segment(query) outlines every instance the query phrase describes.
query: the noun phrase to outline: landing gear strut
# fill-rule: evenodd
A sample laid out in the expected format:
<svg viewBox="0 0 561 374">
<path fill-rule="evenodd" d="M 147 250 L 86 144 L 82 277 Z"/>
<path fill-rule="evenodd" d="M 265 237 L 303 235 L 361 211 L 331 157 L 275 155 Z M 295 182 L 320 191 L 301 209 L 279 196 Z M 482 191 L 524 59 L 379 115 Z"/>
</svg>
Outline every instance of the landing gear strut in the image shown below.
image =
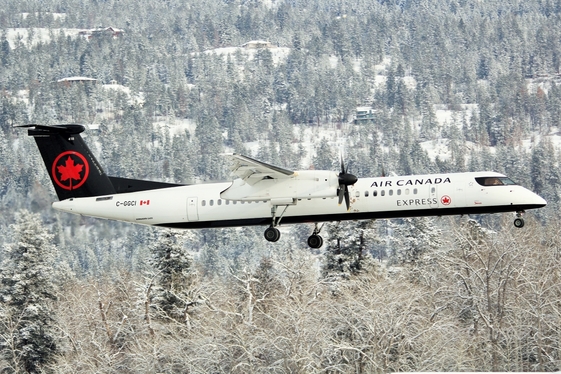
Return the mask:
<svg viewBox="0 0 561 374">
<path fill-rule="evenodd" d="M 516 217 L 514 221 L 514 226 L 518 228 L 523 228 L 525 223 L 523 218 L 522 217 L 524 211 L 517 211 L 516 213 Z"/>
<path fill-rule="evenodd" d="M 312 234 L 308 239 L 307 243 L 308 243 L 309 247 L 316 249 L 320 248 L 323 244 L 323 240 L 321 236 L 319 234 L 323 225 L 320 228 L 316 222 L 314 230 Z"/>
</svg>

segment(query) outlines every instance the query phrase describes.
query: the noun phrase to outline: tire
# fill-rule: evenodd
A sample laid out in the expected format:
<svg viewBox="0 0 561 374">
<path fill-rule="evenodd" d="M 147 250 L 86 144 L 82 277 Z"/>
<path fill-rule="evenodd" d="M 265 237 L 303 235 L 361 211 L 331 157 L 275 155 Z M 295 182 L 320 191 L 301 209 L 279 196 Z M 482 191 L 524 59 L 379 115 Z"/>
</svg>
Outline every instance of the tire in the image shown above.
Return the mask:
<svg viewBox="0 0 561 374">
<path fill-rule="evenodd" d="M 277 228 L 271 227 L 270 227 L 265 230 L 264 235 L 265 239 L 270 242 L 275 242 L 279 240 L 280 238 L 280 232 Z"/>
<path fill-rule="evenodd" d="M 514 221 L 514 226 L 518 228 L 520 228 L 524 227 L 525 221 L 524 223 L 524 219 L 520 218 L 516 218 Z"/>
<path fill-rule="evenodd" d="M 312 234 L 308 239 L 308 244 L 310 248 L 316 249 L 320 248 L 323 244 L 323 240 L 322 237 L 316 234 Z"/>
</svg>

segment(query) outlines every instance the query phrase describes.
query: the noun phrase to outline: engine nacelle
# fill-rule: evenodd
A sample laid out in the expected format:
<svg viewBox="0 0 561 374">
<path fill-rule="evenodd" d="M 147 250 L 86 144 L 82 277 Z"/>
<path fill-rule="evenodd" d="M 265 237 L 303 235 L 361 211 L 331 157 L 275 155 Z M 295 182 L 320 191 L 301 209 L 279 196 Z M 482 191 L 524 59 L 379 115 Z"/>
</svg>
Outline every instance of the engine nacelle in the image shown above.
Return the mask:
<svg viewBox="0 0 561 374">
<path fill-rule="evenodd" d="M 323 171 L 307 170 L 296 172 L 292 177 L 274 179 L 266 178 L 251 184 L 241 179 L 237 179 L 233 181 L 232 185 L 221 193 L 220 198 L 228 200 L 255 201 L 267 201 L 273 199 L 299 199 L 322 198 L 337 197 L 338 177 L 334 171 Z"/>
</svg>

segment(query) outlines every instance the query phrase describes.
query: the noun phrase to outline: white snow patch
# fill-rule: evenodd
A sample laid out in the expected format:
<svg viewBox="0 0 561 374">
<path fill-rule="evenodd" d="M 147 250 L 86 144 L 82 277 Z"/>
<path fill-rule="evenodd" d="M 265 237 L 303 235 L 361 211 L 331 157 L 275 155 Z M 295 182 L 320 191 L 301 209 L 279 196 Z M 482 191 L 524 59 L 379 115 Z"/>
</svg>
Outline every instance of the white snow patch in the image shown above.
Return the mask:
<svg viewBox="0 0 561 374">
<path fill-rule="evenodd" d="M 374 86 L 377 88 L 379 88 L 385 85 L 386 84 L 387 78 L 385 75 L 379 75 L 379 74 L 375 76 L 374 81 Z"/>
<path fill-rule="evenodd" d="M 67 15 L 66 13 L 56 13 L 46 12 L 41 14 L 48 15 L 52 15 L 53 19 L 56 20 L 65 20 Z M 21 13 L 23 19 L 27 19 L 27 17 L 32 13 L 25 12 L 23 13 Z M 39 16 L 39 13 L 35 13 L 35 16 Z"/>
<path fill-rule="evenodd" d="M 78 37 L 80 29 L 70 29 L 66 28 L 62 29 L 34 28 L 29 29 L 27 28 L 10 28 L 6 30 L 6 37 L 11 49 L 16 48 L 19 39 L 23 45 L 29 47 L 34 46 L 40 43 L 49 43 L 53 37 L 55 38 L 63 34 L 66 38 L 67 36 L 74 37 Z M 31 41 L 29 40 L 30 34 L 30 30 L 32 35 Z"/>
<path fill-rule="evenodd" d="M 107 90 L 121 91 L 129 95 L 130 95 L 130 88 L 127 87 L 119 84 L 113 83 L 109 84 L 103 84 L 102 87 Z"/>
<path fill-rule="evenodd" d="M 374 66 L 374 71 L 379 74 L 384 73 L 389 65 L 391 64 L 391 58 L 387 56 L 385 57 L 384 57 L 381 63 Z"/>
<path fill-rule="evenodd" d="M 331 68 L 334 69 L 336 68 L 338 64 L 338 60 L 337 56 L 333 56 L 333 55 L 328 58 L 329 62 Z"/>
<path fill-rule="evenodd" d="M 225 60 L 229 55 L 233 55 L 239 52 L 246 57 L 247 60 L 249 61 L 254 59 L 260 49 L 249 49 L 241 47 L 224 47 L 205 51 L 202 53 L 207 54 L 215 54 L 221 56 L 223 56 Z M 286 47 L 272 47 L 266 49 L 271 52 L 272 56 L 273 62 L 276 65 L 286 60 L 286 59 L 289 54 L 291 49 Z M 193 53 L 193 56 L 196 56 L 200 53 Z"/>
<path fill-rule="evenodd" d="M 426 141 L 420 143 L 421 147 L 426 151 L 430 159 L 434 160 L 438 157 L 442 160 L 448 160 L 451 156 L 450 151 L 448 145 L 449 139 L 438 139 L 436 140 Z"/>
<path fill-rule="evenodd" d="M 412 90 L 416 89 L 417 85 L 416 79 L 414 77 L 410 76 L 406 76 L 402 78 L 402 79 L 405 85 L 409 90 Z"/>
<path fill-rule="evenodd" d="M 180 118 L 165 117 L 163 118 L 158 118 L 154 123 L 153 121 L 153 126 L 159 127 L 161 129 L 167 127 L 169 131 L 171 136 L 182 134 L 188 131 L 191 136 L 194 137 L 196 129 L 196 124 L 194 120 L 190 119 Z"/>
<path fill-rule="evenodd" d="M 479 108 L 478 104 L 460 104 L 460 110 L 453 110 L 447 109 L 447 106 L 442 104 L 436 104 L 432 107 L 434 108 L 436 118 L 438 123 L 442 126 L 446 124 L 456 124 L 460 129 L 463 125 L 465 119 L 469 123 L 474 112 L 478 112 Z"/>
</svg>

